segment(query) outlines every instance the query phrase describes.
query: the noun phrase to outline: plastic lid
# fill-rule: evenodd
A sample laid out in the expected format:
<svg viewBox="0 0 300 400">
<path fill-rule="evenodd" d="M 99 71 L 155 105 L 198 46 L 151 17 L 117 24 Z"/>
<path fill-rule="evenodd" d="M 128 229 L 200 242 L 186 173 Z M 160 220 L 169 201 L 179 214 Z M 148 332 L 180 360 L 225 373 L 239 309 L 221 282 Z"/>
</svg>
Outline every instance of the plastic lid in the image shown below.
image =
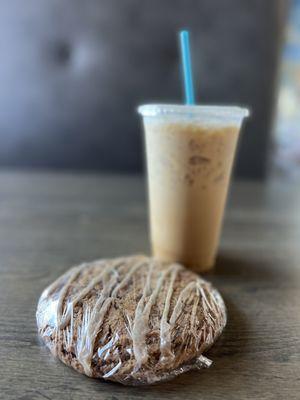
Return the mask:
<svg viewBox="0 0 300 400">
<path fill-rule="evenodd" d="M 249 111 L 247 108 L 243 108 L 236 106 L 210 106 L 192 105 L 150 104 L 148 105 L 143 105 L 138 107 L 138 112 L 145 117 L 169 117 L 174 118 L 174 117 L 182 119 L 189 118 L 195 119 L 203 121 L 214 122 L 235 121 L 239 122 L 245 117 L 249 116 Z"/>
</svg>

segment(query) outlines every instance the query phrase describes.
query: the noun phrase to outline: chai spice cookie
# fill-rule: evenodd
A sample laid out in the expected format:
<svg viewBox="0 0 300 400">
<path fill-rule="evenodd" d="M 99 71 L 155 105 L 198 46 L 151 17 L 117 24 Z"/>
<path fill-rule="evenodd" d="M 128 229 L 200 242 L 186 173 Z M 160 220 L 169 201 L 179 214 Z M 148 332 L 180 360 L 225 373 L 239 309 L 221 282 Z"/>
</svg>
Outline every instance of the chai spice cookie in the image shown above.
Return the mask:
<svg viewBox="0 0 300 400">
<path fill-rule="evenodd" d="M 105 259 L 83 264 L 70 269 L 42 292 L 36 314 L 39 334 L 52 353 L 66 364 L 91 377 L 115 381 L 128 385 L 150 384 L 171 378 L 188 370 L 210 365 L 211 361 L 202 355 L 215 341 L 222 331 L 226 323 L 226 312 L 224 303 L 219 293 L 209 283 L 179 264 L 164 263 L 152 258 L 138 255 L 113 259 Z"/>
</svg>

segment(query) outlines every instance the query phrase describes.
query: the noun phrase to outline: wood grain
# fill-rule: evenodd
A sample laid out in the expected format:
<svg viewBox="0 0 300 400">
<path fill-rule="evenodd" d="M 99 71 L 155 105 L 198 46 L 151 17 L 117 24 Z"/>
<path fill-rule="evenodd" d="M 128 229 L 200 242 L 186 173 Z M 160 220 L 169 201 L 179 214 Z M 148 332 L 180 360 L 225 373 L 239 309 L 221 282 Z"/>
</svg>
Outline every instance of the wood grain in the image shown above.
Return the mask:
<svg viewBox="0 0 300 400">
<path fill-rule="evenodd" d="M 299 399 L 300 385 L 300 191 L 297 187 L 279 181 L 266 184 L 240 183 L 234 185 L 227 212 L 219 258 L 214 272 L 206 275 L 221 291 L 227 304 L 229 316 L 228 326 L 221 338 L 208 354 L 214 362 L 210 369 L 183 375 L 170 382 L 148 388 L 130 388 L 91 379 L 81 375 L 51 358 L 48 351 L 40 344 L 36 334 L 35 311 L 37 301 L 42 289 L 73 264 L 94 258 L 148 251 L 146 211 L 143 179 L 139 177 L 56 174 L 1 172 L 0 178 L 0 398 L 25 400 L 48 399 L 71 400 L 88 399 L 92 400 L 145 399 L 283 399 Z"/>
</svg>

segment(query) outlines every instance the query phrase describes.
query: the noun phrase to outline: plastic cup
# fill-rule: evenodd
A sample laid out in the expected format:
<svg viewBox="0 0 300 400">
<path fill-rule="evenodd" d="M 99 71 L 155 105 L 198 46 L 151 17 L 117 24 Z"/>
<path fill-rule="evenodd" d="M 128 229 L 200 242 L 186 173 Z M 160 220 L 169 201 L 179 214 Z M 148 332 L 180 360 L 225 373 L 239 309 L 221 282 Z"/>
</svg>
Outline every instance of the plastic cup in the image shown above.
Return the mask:
<svg viewBox="0 0 300 400">
<path fill-rule="evenodd" d="M 151 105 L 143 105 L 138 108 L 138 112 L 143 116 L 148 177 L 149 215 L 152 252 L 154 257 L 170 262 L 179 262 L 199 272 L 211 269 L 215 262 L 232 168 L 239 134 L 243 119 L 250 114 L 248 110 L 240 107 L 222 106 Z"/>
</svg>

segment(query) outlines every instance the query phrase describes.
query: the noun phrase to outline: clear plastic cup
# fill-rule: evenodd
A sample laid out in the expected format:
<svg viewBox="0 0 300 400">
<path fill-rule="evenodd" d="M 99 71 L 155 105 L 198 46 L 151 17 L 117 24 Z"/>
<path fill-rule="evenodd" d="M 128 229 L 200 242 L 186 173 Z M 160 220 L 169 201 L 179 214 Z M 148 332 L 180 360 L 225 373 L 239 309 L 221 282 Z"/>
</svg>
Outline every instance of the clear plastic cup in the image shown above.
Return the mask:
<svg viewBox="0 0 300 400">
<path fill-rule="evenodd" d="M 173 262 L 180 262 L 199 272 L 208 270 L 213 267 L 218 247 L 224 211 L 235 152 L 240 130 L 243 120 L 250 113 L 245 108 L 226 106 L 149 105 L 139 106 L 138 111 L 143 117 L 145 138 L 148 178 L 149 212 L 152 251 L 154 256 L 162 260 Z"/>
</svg>

